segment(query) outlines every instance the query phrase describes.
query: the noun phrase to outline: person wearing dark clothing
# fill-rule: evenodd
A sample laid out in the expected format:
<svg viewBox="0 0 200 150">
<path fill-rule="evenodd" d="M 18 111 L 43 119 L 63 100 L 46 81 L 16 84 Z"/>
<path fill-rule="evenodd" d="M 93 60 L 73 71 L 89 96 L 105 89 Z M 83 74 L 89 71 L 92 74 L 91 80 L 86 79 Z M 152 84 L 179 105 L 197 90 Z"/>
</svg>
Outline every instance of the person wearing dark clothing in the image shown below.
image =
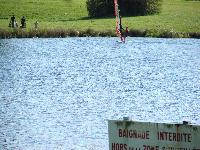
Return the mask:
<svg viewBox="0 0 200 150">
<path fill-rule="evenodd" d="M 121 17 L 120 15 L 119 26 L 119 30 L 121 34 L 121 36 L 120 37 L 122 42 L 125 42 L 126 37 L 128 36 L 128 31 L 129 33 L 128 28 L 127 26 L 125 31 L 122 25 Z"/>
<path fill-rule="evenodd" d="M 120 17 L 119 26 L 119 30 L 121 34 L 123 30 L 124 30 L 121 22 L 121 15 Z"/>
<path fill-rule="evenodd" d="M 129 31 L 127 26 L 124 34 L 123 37 L 124 38 L 123 40 L 125 43 L 126 36 L 127 38 L 128 34 Z"/>
<path fill-rule="evenodd" d="M 15 21 L 16 23 L 15 16 L 13 15 L 10 20 L 9 27 L 15 28 L 14 27 L 16 26 Z"/>
<path fill-rule="evenodd" d="M 119 23 L 119 29 L 121 36 L 120 36 L 122 43 L 124 41 L 123 38 L 123 31 L 124 31 L 121 20 L 121 15 L 120 17 L 119 20 L 120 18 Z"/>
<path fill-rule="evenodd" d="M 26 18 L 23 16 L 21 19 L 21 26 L 19 27 L 23 28 L 26 28 Z"/>
</svg>

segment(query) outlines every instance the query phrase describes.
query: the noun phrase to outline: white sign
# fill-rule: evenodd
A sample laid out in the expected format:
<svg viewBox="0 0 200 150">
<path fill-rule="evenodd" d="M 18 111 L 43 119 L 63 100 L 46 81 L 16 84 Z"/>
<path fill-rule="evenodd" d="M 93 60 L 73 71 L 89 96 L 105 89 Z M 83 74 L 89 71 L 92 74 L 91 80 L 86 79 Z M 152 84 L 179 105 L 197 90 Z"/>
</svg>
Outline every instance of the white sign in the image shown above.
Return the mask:
<svg viewBox="0 0 200 150">
<path fill-rule="evenodd" d="M 156 123 L 142 122 L 126 121 L 122 121 L 110 120 L 108 121 L 109 143 L 109 150 L 200 150 L 200 126 L 187 124 L 172 124 Z"/>
</svg>

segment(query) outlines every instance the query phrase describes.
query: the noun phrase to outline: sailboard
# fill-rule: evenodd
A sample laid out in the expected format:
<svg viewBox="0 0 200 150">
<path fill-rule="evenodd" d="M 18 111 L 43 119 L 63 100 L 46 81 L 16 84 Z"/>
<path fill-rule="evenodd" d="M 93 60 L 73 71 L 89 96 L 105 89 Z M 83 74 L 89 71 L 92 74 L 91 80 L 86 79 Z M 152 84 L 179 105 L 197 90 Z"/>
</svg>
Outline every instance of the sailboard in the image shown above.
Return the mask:
<svg viewBox="0 0 200 150">
<path fill-rule="evenodd" d="M 118 2 L 118 0 L 114 0 L 114 9 L 115 7 L 114 13 L 116 17 L 116 35 L 119 37 L 121 37 L 120 26 L 120 13 L 119 15 L 120 11 L 118 5 L 119 7 Z"/>
</svg>

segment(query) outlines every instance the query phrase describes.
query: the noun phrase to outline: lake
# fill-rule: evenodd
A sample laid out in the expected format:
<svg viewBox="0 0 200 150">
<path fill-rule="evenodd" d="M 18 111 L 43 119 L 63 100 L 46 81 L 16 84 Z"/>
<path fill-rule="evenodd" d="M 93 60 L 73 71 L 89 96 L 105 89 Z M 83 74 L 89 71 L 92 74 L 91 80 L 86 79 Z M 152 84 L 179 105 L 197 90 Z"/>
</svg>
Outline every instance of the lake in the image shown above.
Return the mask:
<svg viewBox="0 0 200 150">
<path fill-rule="evenodd" d="M 108 150 L 108 127 L 107 120 L 120 119 L 127 116 L 136 121 L 171 123 L 173 122 L 180 123 L 185 120 L 189 121 L 193 124 L 200 124 L 200 40 L 196 39 L 171 39 L 149 38 L 128 38 L 126 44 L 118 42 L 119 38 L 47 38 L 42 39 L 38 38 L 26 39 L 0 39 L 0 149 L 26 150 L 29 149 L 44 149 L 48 150 L 55 149 L 82 150 Z"/>
</svg>

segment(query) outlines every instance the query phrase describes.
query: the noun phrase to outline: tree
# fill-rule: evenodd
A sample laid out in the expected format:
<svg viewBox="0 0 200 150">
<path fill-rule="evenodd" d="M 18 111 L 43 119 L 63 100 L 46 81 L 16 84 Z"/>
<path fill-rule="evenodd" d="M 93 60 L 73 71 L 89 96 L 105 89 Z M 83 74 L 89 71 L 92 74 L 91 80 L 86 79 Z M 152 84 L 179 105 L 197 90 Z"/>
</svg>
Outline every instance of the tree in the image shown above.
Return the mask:
<svg viewBox="0 0 200 150">
<path fill-rule="evenodd" d="M 161 8 L 161 4 L 162 0 L 118 0 L 119 7 L 121 15 L 124 16 L 131 16 L 146 15 L 150 15 L 155 14 L 160 12 Z M 87 8 L 89 17 L 106 17 L 113 16 L 114 14 L 114 0 L 87 0 L 86 3 Z"/>
</svg>

